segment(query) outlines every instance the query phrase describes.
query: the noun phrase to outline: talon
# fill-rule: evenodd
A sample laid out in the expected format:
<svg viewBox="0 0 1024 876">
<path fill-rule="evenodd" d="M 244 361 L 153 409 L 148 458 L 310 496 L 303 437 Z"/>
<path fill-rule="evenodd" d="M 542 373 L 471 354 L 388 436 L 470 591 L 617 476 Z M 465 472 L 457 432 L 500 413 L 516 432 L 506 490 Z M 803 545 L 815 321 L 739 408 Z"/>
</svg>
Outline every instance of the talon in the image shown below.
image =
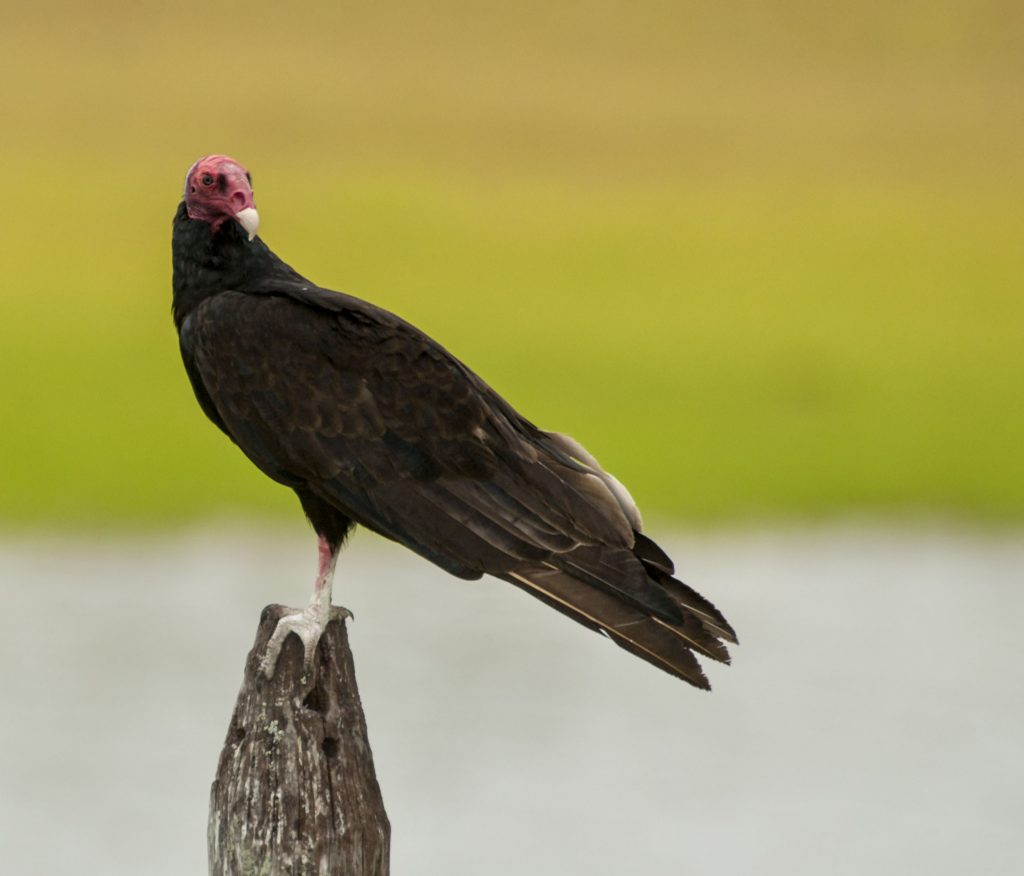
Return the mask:
<svg viewBox="0 0 1024 876">
<path fill-rule="evenodd" d="M 295 633 L 303 644 L 304 670 L 309 670 L 312 666 L 317 646 L 324 629 L 331 621 L 351 619 L 353 615 L 347 608 L 331 605 L 331 585 L 337 553 L 340 543 L 333 543 L 323 536 L 318 536 L 319 566 L 313 594 L 308 605 L 300 612 L 283 616 L 278 622 L 268 641 L 259 667 L 268 680 L 273 677 L 283 644 L 290 633 Z"/>
<path fill-rule="evenodd" d="M 352 619 L 353 615 L 348 609 L 340 606 L 330 606 L 327 612 L 327 617 L 323 618 L 323 609 L 318 603 L 312 603 L 301 612 L 283 616 L 278 622 L 272 635 L 268 640 L 260 665 L 261 672 L 269 679 L 273 678 L 283 645 L 289 634 L 293 633 L 298 636 L 303 645 L 304 663 L 304 670 L 310 669 L 313 663 L 317 646 L 325 628 L 331 621 Z"/>
</svg>

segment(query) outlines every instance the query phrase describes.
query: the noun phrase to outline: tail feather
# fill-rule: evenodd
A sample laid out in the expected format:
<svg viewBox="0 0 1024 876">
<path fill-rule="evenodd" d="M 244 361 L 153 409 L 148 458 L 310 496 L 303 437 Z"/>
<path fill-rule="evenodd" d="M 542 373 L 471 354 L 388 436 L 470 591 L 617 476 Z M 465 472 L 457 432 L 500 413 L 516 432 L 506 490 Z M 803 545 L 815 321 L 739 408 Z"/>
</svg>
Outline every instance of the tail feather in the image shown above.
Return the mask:
<svg viewBox="0 0 1024 876">
<path fill-rule="evenodd" d="M 701 689 L 710 689 L 710 685 L 699 664 L 683 640 L 667 627 L 612 594 L 594 588 L 557 569 L 534 567 L 510 573 L 509 578 L 514 583 L 585 626 L 605 634 L 621 647 L 663 670 Z"/>
<path fill-rule="evenodd" d="M 633 554 L 649 569 L 655 569 L 670 575 L 674 574 L 674 565 L 671 559 L 654 541 L 638 531 L 634 531 L 634 540 Z"/>
<path fill-rule="evenodd" d="M 707 631 L 712 635 L 738 645 L 738 639 L 733 628 L 718 609 L 707 599 L 684 583 L 666 574 L 655 575 L 656 580 L 675 601 L 678 605 L 698 618 Z"/>
<path fill-rule="evenodd" d="M 553 556 L 548 563 L 600 589 L 612 590 L 620 597 L 632 603 L 638 608 L 669 623 L 679 623 L 682 619 L 682 614 L 677 603 L 665 593 L 642 563 L 629 550 L 586 545 L 566 554 Z"/>
<path fill-rule="evenodd" d="M 688 647 L 714 660 L 727 664 L 731 663 L 731 657 L 726 646 L 715 637 L 708 634 L 700 620 L 690 616 L 686 616 L 681 624 L 667 624 L 659 618 L 653 619 L 672 632 L 684 641 Z"/>
<path fill-rule="evenodd" d="M 633 553 L 642 563 L 650 576 L 673 598 L 676 603 L 700 618 L 706 630 L 712 635 L 734 643 L 739 643 L 734 630 L 721 613 L 710 601 L 682 582 L 672 577 L 674 573 L 674 563 L 656 543 L 641 533 L 636 532 Z"/>
<path fill-rule="evenodd" d="M 648 583 L 673 604 L 673 619 L 669 620 L 657 606 L 640 604 L 612 581 L 602 581 L 595 566 L 584 569 L 572 564 L 556 567 L 550 563 L 525 564 L 508 573 L 508 580 L 582 625 L 604 634 L 621 647 L 655 666 L 701 689 L 710 689 L 710 685 L 693 652 L 727 664 L 730 659 L 727 647 L 719 640 L 737 641 L 732 628 L 713 605 L 660 569 L 646 563 L 638 553 L 632 559 L 641 561 L 649 576 Z M 601 566 L 605 569 L 621 564 L 604 562 Z M 616 553 L 630 553 L 613 548 Z"/>
</svg>

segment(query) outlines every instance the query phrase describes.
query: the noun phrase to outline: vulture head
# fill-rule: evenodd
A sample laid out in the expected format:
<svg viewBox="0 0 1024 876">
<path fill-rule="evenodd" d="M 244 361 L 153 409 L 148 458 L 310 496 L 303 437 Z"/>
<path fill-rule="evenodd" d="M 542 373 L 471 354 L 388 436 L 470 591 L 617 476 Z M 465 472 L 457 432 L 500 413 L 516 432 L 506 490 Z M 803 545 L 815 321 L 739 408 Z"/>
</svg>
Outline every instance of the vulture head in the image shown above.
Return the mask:
<svg viewBox="0 0 1024 876">
<path fill-rule="evenodd" d="M 190 168 L 186 176 L 184 194 L 188 216 L 192 219 L 209 222 L 212 234 L 216 232 L 226 220 L 234 220 L 240 224 L 251 240 L 255 237 L 260 221 L 254 205 L 250 174 L 244 167 L 230 157 L 222 155 L 210 155 L 199 160 Z"/>
</svg>

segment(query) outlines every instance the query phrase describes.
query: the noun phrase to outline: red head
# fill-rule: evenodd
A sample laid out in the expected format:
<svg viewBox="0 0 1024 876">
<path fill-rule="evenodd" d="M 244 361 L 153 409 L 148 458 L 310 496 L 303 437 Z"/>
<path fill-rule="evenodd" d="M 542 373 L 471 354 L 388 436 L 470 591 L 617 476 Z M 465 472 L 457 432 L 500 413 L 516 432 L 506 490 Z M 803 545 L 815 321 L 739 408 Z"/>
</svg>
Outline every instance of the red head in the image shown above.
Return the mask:
<svg viewBox="0 0 1024 876">
<path fill-rule="evenodd" d="M 234 219 L 245 229 L 251 241 L 258 228 L 258 215 L 254 206 L 251 177 L 244 167 L 229 157 L 222 155 L 211 155 L 197 161 L 186 174 L 184 197 L 188 215 L 191 219 L 202 220 L 210 223 L 212 231 L 216 232 L 226 219 Z"/>
</svg>

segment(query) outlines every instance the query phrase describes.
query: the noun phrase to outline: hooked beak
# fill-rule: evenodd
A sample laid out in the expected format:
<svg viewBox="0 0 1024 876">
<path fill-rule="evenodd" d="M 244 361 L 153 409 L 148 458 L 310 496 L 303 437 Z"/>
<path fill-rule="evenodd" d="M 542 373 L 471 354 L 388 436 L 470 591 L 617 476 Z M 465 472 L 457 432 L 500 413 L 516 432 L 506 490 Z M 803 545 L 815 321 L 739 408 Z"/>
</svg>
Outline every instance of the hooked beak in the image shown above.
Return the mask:
<svg viewBox="0 0 1024 876">
<path fill-rule="evenodd" d="M 254 239 L 259 227 L 259 218 L 257 210 L 253 207 L 246 207 L 235 214 L 234 218 L 242 227 L 247 232 L 249 241 Z"/>
</svg>

